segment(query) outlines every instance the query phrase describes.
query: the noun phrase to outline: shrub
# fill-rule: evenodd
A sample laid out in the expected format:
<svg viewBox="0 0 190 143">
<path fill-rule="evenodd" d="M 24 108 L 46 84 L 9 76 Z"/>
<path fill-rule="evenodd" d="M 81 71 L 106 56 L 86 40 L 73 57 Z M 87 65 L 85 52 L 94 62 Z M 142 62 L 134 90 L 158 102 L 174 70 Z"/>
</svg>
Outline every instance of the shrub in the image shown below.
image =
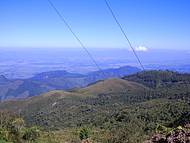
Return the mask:
<svg viewBox="0 0 190 143">
<path fill-rule="evenodd" d="M 159 124 L 157 124 L 156 130 L 156 134 L 157 133 L 167 134 L 172 131 L 172 129 L 161 125 Z"/>
<path fill-rule="evenodd" d="M 79 138 L 82 140 L 88 139 L 89 137 L 89 132 L 87 128 L 82 128 L 79 133 Z"/>
<path fill-rule="evenodd" d="M 40 130 L 36 127 L 32 127 L 27 129 L 26 129 L 23 135 L 23 139 L 29 141 L 35 141 L 40 135 Z"/>
<path fill-rule="evenodd" d="M 4 130 L 6 129 L 0 128 L 0 143 L 1 143 L 2 139 L 3 140 L 7 141 L 8 139 L 8 135 L 9 137 L 8 131 Z"/>
<path fill-rule="evenodd" d="M 21 118 L 16 118 L 15 120 L 10 123 L 9 128 L 9 129 L 11 133 L 17 135 L 15 134 L 19 134 L 22 128 L 24 128 L 24 120 Z"/>
</svg>

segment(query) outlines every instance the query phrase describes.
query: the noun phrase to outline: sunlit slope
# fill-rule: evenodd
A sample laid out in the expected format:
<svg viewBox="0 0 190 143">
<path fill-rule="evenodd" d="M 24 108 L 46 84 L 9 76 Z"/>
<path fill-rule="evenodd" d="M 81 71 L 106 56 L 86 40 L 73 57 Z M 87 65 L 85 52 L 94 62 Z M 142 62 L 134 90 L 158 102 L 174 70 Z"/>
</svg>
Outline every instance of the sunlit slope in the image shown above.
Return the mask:
<svg viewBox="0 0 190 143">
<path fill-rule="evenodd" d="M 134 82 L 121 79 L 117 78 L 111 78 L 113 79 L 103 80 L 105 81 L 100 81 L 95 84 L 89 85 L 88 87 L 77 90 L 76 92 L 79 93 L 86 95 L 96 95 L 105 94 L 109 94 L 128 93 L 136 93 L 143 92 L 148 89 L 147 88 L 141 84 Z"/>
</svg>

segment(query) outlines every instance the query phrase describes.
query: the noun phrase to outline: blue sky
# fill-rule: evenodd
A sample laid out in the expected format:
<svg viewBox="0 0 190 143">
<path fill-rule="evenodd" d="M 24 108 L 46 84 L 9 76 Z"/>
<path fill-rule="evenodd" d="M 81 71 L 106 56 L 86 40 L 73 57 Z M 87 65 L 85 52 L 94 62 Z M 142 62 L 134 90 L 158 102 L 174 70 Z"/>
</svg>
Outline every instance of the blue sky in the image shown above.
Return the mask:
<svg viewBox="0 0 190 143">
<path fill-rule="evenodd" d="M 134 47 L 144 46 L 150 49 L 156 49 L 160 48 L 165 49 L 190 49 L 190 17 L 189 19 L 190 11 L 190 0 L 107 0 L 109 1 L 119 20 L 126 32 Z M 79 47 L 79 45 L 72 35 L 58 17 L 48 3 L 47 0 L 0 0 L 0 47 L 25 47 L 23 48 L 32 47 Z M 104 0 L 52 0 L 56 6 L 64 16 L 73 29 L 87 47 L 96 47 L 101 48 L 103 47 L 120 48 L 129 47 L 111 16 L 105 4 Z"/>
</svg>

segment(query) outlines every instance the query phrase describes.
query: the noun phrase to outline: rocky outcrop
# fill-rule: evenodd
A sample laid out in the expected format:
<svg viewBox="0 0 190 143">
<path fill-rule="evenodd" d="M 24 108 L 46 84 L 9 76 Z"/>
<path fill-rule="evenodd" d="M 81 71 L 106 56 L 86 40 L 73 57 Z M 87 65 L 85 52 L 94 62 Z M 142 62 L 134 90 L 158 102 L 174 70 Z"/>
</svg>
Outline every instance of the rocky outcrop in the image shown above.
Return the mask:
<svg viewBox="0 0 190 143">
<path fill-rule="evenodd" d="M 190 124 L 186 125 L 184 128 L 180 127 L 179 127 L 170 131 L 169 133 L 165 134 L 158 133 L 154 135 L 153 135 L 151 139 L 144 142 L 145 143 L 190 143 Z"/>
</svg>

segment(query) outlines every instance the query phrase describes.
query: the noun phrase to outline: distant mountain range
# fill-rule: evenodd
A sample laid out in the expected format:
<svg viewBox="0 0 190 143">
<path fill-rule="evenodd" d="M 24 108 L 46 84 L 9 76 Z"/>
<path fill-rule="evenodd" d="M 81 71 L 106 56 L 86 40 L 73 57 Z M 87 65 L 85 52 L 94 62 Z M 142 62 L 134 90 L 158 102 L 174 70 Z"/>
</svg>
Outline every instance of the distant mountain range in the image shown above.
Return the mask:
<svg viewBox="0 0 190 143">
<path fill-rule="evenodd" d="M 10 80 L 5 77 L 5 76 L 1 75 L 0 78 L 0 99 L 2 100 L 23 98 L 37 95 L 53 90 L 70 90 L 72 89 L 84 87 L 97 81 L 106 79 L 111 78 L 118 78 L 132 74 L 136 73 L 140 71 L 138 68 L 129 66 L 124 66 L 126 67 L 122 67 L 114 69 L 106 69 L 102 71 L 97 71 L 86 74 L 70 73 L 66 71 L 62 70 L 58 71 L 53 71 L 40 73 L 35 75 L 34 77 L 26 79 L 22 79 Z"/>
</svg>

